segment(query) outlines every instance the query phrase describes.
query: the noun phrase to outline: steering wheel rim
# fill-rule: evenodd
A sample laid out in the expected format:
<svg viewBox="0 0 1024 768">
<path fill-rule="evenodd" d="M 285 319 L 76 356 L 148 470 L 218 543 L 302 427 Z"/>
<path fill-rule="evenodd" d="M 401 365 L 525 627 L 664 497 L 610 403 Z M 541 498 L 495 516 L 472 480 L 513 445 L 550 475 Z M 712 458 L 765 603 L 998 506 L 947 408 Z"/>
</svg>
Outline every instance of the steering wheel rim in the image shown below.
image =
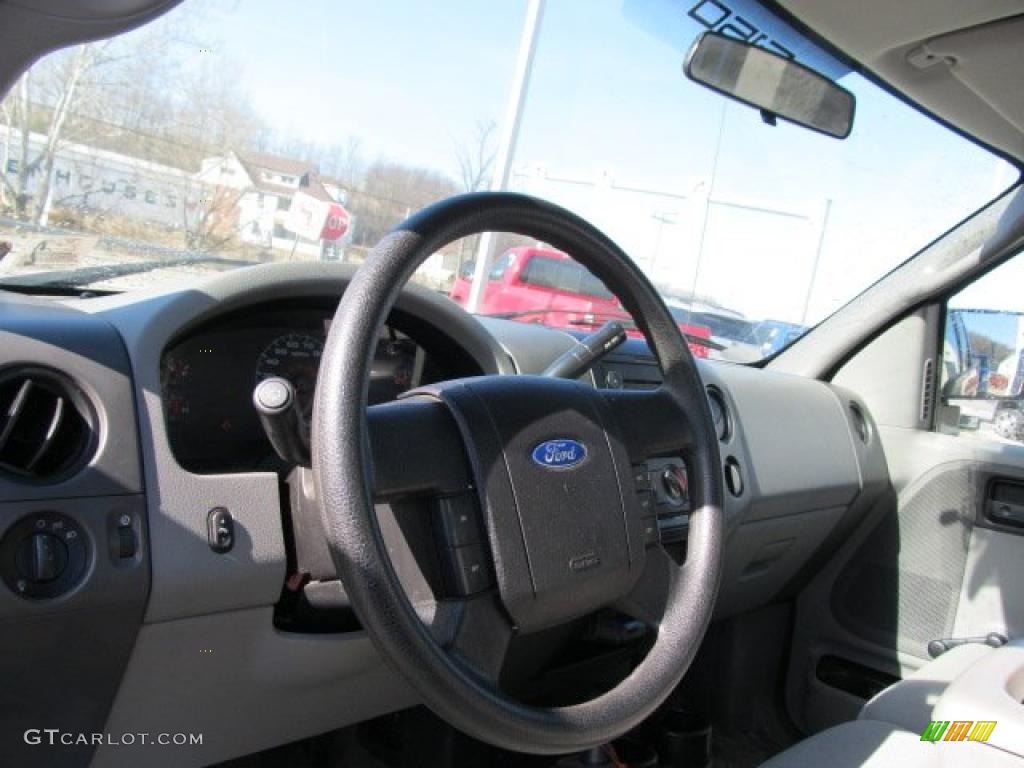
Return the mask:
<svg viewBox="0 0 1024 768">
<path fill-rule="evenodd" d="M 312 443 L 313 471 L 329 548 L 357 616 L 386 662 L 407 680 L 432 710 L 456 727 L 484 741 L 514 751 L 557 754 L 586 749 L 608 741 L 635 727 L 658 707 L 682 679 L 709 624 L 720 577 L 724 528 L 722 472 L 713 422 L 697 367 L 676 323 L 650 282 L 614 243 L 586 221 L 553 204 L 514 193 L 477 193 L 448 199 L 420 211 L 383 238 L 357 272 L 339 304 L 322 357 L 313 416 Z M 502 692 L 495 683 L 441 646 L 409 601 L 394 570 L 374 512 L 374 481 L 367 409 L 370 367 L 379 334 L 402 287 L 428 256 L 451 241 L 486 231 L 513 231 L 539 239 L 569 253 L 604 282 L 636 320 L 661 366 L 665 379 L 657 395 L 657 409 L 676 409 L 679 421 L 665 417 L 687 435 L 691 501 L 687 555 L 684 565 L 676 566 L 659 546 L 649 554 L 629 593 L 638 595 L 646 582 L 657 585 L 664 607 L 652 648 L 639 666 L 613 689 L 589 701 L 565 707 L 536 707 L 523 704 Z"/>
</svg>

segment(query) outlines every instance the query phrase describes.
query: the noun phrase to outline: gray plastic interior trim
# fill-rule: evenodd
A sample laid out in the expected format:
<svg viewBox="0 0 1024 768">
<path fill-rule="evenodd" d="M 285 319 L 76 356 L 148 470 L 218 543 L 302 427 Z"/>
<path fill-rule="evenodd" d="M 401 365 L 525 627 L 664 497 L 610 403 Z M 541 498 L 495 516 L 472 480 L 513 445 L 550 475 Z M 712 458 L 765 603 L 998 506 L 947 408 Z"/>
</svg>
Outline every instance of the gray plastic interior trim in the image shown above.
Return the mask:
<svg viewBox="0 0 1024 768">
<path fill-rule="evenodd" d="M 49 368 L 65 374 L 84 392 L 97 416 L 99 436 L 92 458 L 82 470 L 57 483 L 32 483 L 0 474 L 0 498 L 6 501 L 138 493 L 142 491 L 138 441 L 134 414 L 130 406 L 133 400 L 128 357 L 117 331 L 101 319 L 57 305 L 50 301 L 0 293 L 0 370 L 15 370 L 24 366 Z"/>
<path fill-rule="evenodd" d="M 747 455 L 744 466 L 754 496 L 744 522 L 849 505 L 860 488 L 858 466 L 845 409 L 827 385 L 810 379 L 773 373 L 743 366 L 707 364 L 717 366 L 721 383 L 733 403 L 738 430 L 743 435 Z"/>
<path fill-rule="evenodd" d="M 891 327 L 864 348 L 840 369 L 833 379 L 833 383 L 857 392 L 870 409 L 876 421 L 883 425 L 917 429 L 930 429 L 930 424 L 922 421 L 920 409 L 925 358 L 935 359 L 938 350 L 932 348 L 939 321 L 939 306 L 929 305 L 916 311 Z"/>
<path fill-rule="evenodd" d="M 0 369 L 47 368 L 58 372 L 83 394 L 93 413 L 98 436 L 88 464 L 56 482 L 38 482 L 0 473 L 0 536 L 23 519 L 49 512 L 71 520 L 87 555 L 83 573 L 69 591 L 48 600 L 28 600 L 0 584 L 0 738 L 4 762 L 13 765 L 37 764 L 41 749 L 25 742 L 23 735 L 27 728 L 53 727 L 68 732 L 94 732 L 102 727 L 140 627 L 149 589 L 147 523 L 129 358 L 118 332 L 106 321 L 42 299 L 34 299 L 4 292 L 0 294 Z M 51 766 L 81 765 L 89 761 L 92 744 L 65 746 L 45 758 Z M 136 535 L 136 552 L 123 559 L 111 546 L 111 537 L 125 518 Z"/>
<path fill-rule="evenodd" d="M 196 475 L 181 468 L 171 452 L 162 408 L 159 359 L 170 341 L 207 320 L 237 309 L 283 299 L 340 295 L 355 269 L 350 265 L 319 263 L 267 265 L 230 271 L 172 292 L 133 292 L 102 298 L 70 302 L 110 321 L 122 334 L 133 365 L 145 470 L 148 479 L 153 581 L 146 617 L 147 623 L 276 603 L 284 581 L 286 564 L 277 475 L 263 472 L 222 475 Z M 407 288 L 396 305 L 456 339 L 488 373 L 513 370 L 507 355 L 478 323 L 444 298 L 416 288 Z M 207 544 L 206 521 L 210 508 L 225 506 L 235 518 L 237 542 L 230 553 L 215 554 Z"/>
<path fill-rule="evenodd" d="M 102 746 L 96 753 L 92 768 L 139 766 L 178 768 L 204 765 L 300 739 L 413 705 L 418 702 L 403 680 L 387 669 L 364 633 L 307 635 L 280 633 L 272 627 L 272 608 L 265 607 L 146 625 L 140 631 L 135 648 L 104 731 L 116 735 L 127 733 L 202 733 L 201 746 Z"/>
</svg>

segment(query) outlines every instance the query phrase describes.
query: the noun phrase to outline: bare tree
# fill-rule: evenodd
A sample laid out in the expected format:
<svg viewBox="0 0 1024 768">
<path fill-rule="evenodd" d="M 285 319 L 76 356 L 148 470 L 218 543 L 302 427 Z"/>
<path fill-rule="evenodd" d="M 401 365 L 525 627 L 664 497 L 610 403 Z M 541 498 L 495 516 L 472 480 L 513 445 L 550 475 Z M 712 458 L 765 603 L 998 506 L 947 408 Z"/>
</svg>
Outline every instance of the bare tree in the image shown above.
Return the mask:
<svg viewBox="0 0 1024 768">
<path fill-rule="evenodd" d="M 493 120 L 476 121 L 472 134 L 467 140 L 455 143 L 455 158 L 463 191 L 468 192 L 476 192 L 488 186 L 496 154 L 494 135 L 497 126 Z"/>
<path fill-rule="evenodd" d="M 355 240 L 357 245 L 372 246 L 395 225 L 414 211 L 428 204 L 456 193 L 459 188 L 449 177 L 436 171 L 385 160 L 377 160 L 368 168 L 362 188 L 352 194 L 349 207 L 359 223 L 356 229 Z"/>
<path fill-rule="evenodd" d="M 350 190 L 358 187 L 362 184 L 366 169 L 366 162 L 363 152 L 361 139 L 355 136 L 350 136 L 342 143 L 335 143 L 327 145 L 320 154 L 320 165 L 323 172 L 336 178 L 348 186 Z"/>
<path fill-rule="evenodd" d="M 458 168 L 461 187 L 463 192 L 475 192 L 488 188 L 496 155 L 494 135 L 497 126 L 493 120 L 477 120 L 470 135 L 467 140 L 455 142 L 454 151 L 456 164 Z M 481 236 L 477 235 L 458 241 L 458 267 L 461 272 L 476 251 Z"/>
<path fill-rule="evenodd" d="M 240 229 L 245 223 L 240 222 L 239 202 L 246 193 L 247 189 L 234 189 L 221 185 L 213 186 L 204 185 L 188 189 L 184 200 L 182 226 L 186 247 L 191 250 L 213 252 L 221 249 L 235 240 Z M 200 198 L 189 197 L 198 193 Z"/>
<path fill-rule="evenodd" d="M 49 59 L 41 68 L 25 74 L 17 83 L 14 104 L 3 103 L 8 140 L 16 132 L 19 145 L 16 174 L 13 183 L 4 172 L 2 181 L 14 200 L 16 216 L 30 219 L 37 224 L 43 223 L 48 212 L 50 188 L 54 165 L 70 117 L 76 110 L 86 88 L 86 79 L 93 70 L 103 64 L 110 41 L 80 45 L 67 55 Z M 28 210 L 30 180 L 35 175 L 39 176 L 32 212 Z M 42 144 L 37 150 L 32 147 L 31 134 L 37 126 L 43 134 Z"/>
<path fill-rule="evenodd" d="M 55 80 L 56 91 L 52 96 L 54 100 L 43 148 L 35 161 L 40 171 L 40 181 L 37 189 L 34 219 L 37 224 L 44 223 L 50 203 L 50 191 L 55 160 L 69 115 L 75 110 L 81 91 L 82 81 L 94 67 L 98 66 L 103 60 L 104 53 L 110 44 L 110 40 L 99 43 L 90 43 L 78 47 L 64 69 L 63 76 Z"/>
</svg>

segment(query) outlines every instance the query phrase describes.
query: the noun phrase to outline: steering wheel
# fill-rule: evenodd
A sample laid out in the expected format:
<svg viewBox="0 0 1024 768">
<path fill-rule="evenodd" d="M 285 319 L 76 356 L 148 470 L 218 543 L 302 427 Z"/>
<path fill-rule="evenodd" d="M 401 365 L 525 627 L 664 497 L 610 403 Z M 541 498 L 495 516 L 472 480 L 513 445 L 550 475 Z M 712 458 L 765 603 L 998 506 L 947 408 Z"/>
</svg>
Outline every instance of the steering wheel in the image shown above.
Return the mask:
<svg viewBox="0 0 1024 768">
<path fill-rule="evenodd" d="M 512 193 L 479 193 L 455 197 L 424 208 L 382 239 L 353 278 L 338 307 L 322 357 L 313 415 L 312 453 L 316 487 L 331 554 L 355 612 L 380 654 L 442 719 L 478 739 L 514 751 L 557 755 L 598 746 L 635 727 L 662 703 L 684 676 L 709 623 L 720 577 L 724 523 L 721 462 L 710 410 L 696 365 L 675 321 L 646 277 L 611 240 L 582 219 L 550 203 Z M 453 240 L 486 231 L 516 231 L 569 253 L 617 295 L 644 334 L 662 369 L 664 382 L 656 391 L 600 390 L 580 382 L 531 376 L 486 376 L 449 381 L 411 391 L 394 403 L 366 407 L 371 365 L 383 325 L 402 287 L 425 258 Z M 558 625 L 606 606 L 616 607 L 657 630 L 646 658 L 614 688 L 588 701 L 564 707 L 528 706 L 502 691 L 497 680 L 512 636 Z M 396 574 L 376 517 L 375 503 L 408 496 L 431 496 L 454 546 L 440 549 L 440 567 L 451 585 L 426 618 L 411 604 Z M 646 457 L 683 455 L 690 470 L 691 510 L 685 564 L 678 565 L 657 540 L 653 508 L 636 476 Z"/>
</svg>

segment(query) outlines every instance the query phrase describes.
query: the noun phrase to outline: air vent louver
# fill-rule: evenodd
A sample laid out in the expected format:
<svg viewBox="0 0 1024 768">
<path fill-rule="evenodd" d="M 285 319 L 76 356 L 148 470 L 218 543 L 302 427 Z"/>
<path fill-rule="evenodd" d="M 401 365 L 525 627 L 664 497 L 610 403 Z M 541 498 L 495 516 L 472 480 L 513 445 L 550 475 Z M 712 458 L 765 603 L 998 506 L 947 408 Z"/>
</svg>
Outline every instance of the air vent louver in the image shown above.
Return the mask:
<svg viewBox="0 0 1024 768">
<path fill-rule="evenodd" d="M 81 464 L 92 441 L 92 420 L 84 397 L 71 382 L 61 375 L 44 369 L 20 369 L 0 374 L 0 472 L 19 477 L 44 481 L 57 479 Z"/>
<path fill-rule="evenodd" d="M 849 406 L 850 414 L 855 433 L 858 438 L 862 443 L 867 444 L 870 436 L 870 432 L 867 420 L 859 404 L 850 401 Z"/>
<path fill-rule="evenodd" d="M 935 392 L 934 359 L 929 357 L 924 362 L 922 376 L 922 381 L 919 419 L 927 425 L 931 426 L 934 409 Z"/>
</svg>

